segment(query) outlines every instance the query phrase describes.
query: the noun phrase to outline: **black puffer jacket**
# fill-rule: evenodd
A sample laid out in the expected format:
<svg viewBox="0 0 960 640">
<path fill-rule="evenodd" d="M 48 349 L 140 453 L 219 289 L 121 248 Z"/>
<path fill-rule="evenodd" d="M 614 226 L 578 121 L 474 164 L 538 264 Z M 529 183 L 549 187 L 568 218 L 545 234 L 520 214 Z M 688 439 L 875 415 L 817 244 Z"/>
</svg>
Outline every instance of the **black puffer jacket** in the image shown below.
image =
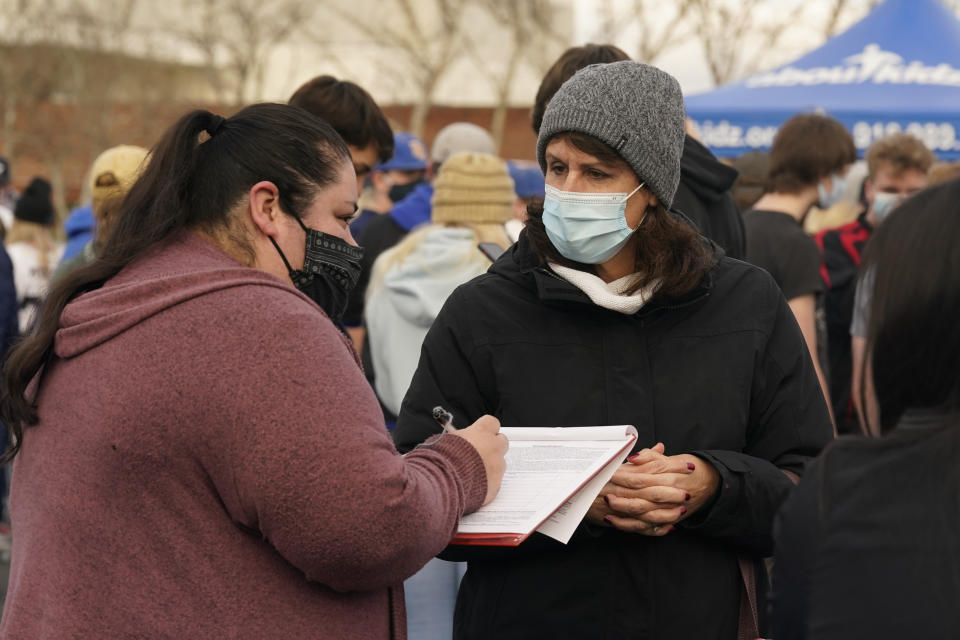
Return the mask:
<svg viewBox="0 0 960 640">
<path fill-rule="evenodd" d="M 449 298 L 425 340 L 419 366 L 403 404 L 394 436 L 400 450 L 408 450 L 439 429 L 431 418 L 431 407 L 444 404 L 463 426 L 485 413 L 496 415 L 504 426 L 553 426 L 634 424 L 640 433 L 638 448 L 664 441 L 668 454 L 693 453 L 712 463 L 721 475 L 721 488 L 714 501 L 665 537 L 654 538 L 583 524 L 566 547 L 537 534 L 515 549 L 449 548 L 445 558 L 470 560 L 456 608 L 455 638 L 513 639 L 546 638 L 735 638 L 741 590 L 737 554 L 770 555 L 773 516 L 793 485 L 781 468 L 799 474 L 832 436 L 831 424 L 803 338 L 779 289 L 765 271 L 722 257 L 699 288 L 682 299 L 655 299 L 632 317 L 597 307 L 578 289 L 539 266 L 524 237 L 485 274 L 458 288 Z"/>
</svg>

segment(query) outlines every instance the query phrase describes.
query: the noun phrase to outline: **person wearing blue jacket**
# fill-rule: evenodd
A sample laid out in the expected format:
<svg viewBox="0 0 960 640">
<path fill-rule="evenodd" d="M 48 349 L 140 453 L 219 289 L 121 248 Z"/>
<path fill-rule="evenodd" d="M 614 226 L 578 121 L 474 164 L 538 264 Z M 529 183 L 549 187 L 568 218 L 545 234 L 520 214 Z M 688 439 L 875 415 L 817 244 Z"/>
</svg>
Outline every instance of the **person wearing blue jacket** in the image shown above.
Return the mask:
<svg viewBox="0 0 960 640">
<path fill-rule="evenodd" d="M 82 252 L 88 243 L 93 240 L 96 229 L 96 221 L 94 216 L 92 202 L 84 205 L 77 207 L 70 212 L 64 223 L 64 230 L 67 240 L 60 264 L 67 262 Z"/>
<path fill-rule="evenodd" d="M 18 318 L 18 305 L 14 282 L 12 261 L 4 248 L 0 244 L 0 361 L 4 360 L 8 349 L 19 335 Z M 0 559 L 6 560 L 10 549 L 10 530 L 9 519 L 6 509 L 6 498 L 9 489 L 7 481 L 6 467 L 0 467 Z M 8 443 L 8 431 L 4 425 L 0 423 L 0 450 L 6 450 Z"/>
<path fill-rule="evenodd" d="M 369 181 L 372 188 L 373 198 L 368 206 L 363 206 L 359 214 L 350 224 L 351 233 L 355 239 L 361 237 L 366 228 L 377 216 L 389 213 L 395 203 L 400 202 L 426 180 L 428 157 L 425 144 L 415 135 L 408 133 L 395 133 L 394 138 L 394 156 L 386 162 L 378 164 L 370 174 Z"/>
<path fill-rule="evenodd" d="M 408 233 L 418 226 L 430 221 L 431 205 L 434 189 L 432 181 L 422 181 L 404 198 L 394 204 L 388 215 L 372 219 L 357 239 L 358 243 L 364 250 L 361 273 L 359 280 L 351 295 L 343 320 L 347 327 L 361 327 L 366 291 L 373 265 L 379 255 L 396 244 Z M 458 122 L 447 126 L 440 130 L 434 140 L 431 150 L 431 173 L 435 176 L 444 162 L 451 156 L 458 152 L 494 153 L 494 142 L 489 133 L 479 126 L 464 122 Z"/>
</svg>

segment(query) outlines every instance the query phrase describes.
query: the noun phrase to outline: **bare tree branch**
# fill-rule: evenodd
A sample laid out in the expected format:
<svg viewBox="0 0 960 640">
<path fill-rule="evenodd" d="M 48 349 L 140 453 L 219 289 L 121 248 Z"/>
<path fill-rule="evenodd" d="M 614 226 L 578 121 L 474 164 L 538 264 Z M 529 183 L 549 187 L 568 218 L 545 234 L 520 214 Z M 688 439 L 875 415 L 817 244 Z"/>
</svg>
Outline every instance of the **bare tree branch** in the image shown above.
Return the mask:
<svg viewBox="0 0 960 640">
<path fill-rule="evenodd" d="M 394 62 L 399 63 L 400 71 L 411 77 L 418 95 L 408 123 L 408 129 L 418 135 L 422 135 L 424 125 L 433 101 L 437 84 L 452 64 L 464 53 L 462 21 L 470 0 L 432 0 L 414 3 L 409 0 L 385 0 L 377 3 L 377 10 L 374 15 L 364 14 L 353 8 L 332 7 L 333 13 L 369 41 L 389 49 L 394 55 Z M 403 23 L 395 27 L 392 21 L 398 17 Z"/>
<path fill-rule="evenodd" d="M 306 0 L 173 0 L 176 10 L 168 13 L 174 17 L 164 26 L 167 33 L 194 49 L 205 60 L 211 82 L 223 99 L 239 105 L 257 98 L 262 91 L 265 72 L 273 49 L 303 29 L 317 11 L 317 3 Z"/>
<path fill-rule="evenodd" d="M 640 29 L 640 33 L 637 43 L 637 59 L 651 64 L 675 46 L 685 41 L 692 35 L 688 18 L 694 7 L 694 0 L 678 0 L 674 3 L 674 10 L 670 17 L 664 20 L 661 16 L 651 16 L 651 9 L 653 5 L 649 0 L 634 0 L 634 7 L 633 12 Z M 662 10 L 662 3 L 656 3 L 658 9 Z"/>
<path fill-rule="evenodd" d="M 474 5 L 494 21 L 496 31 L 468 32 L 464 33 L 465 50 L 479 71 L 489 82 L 494 94 L 495 104 L 491 122 L 491 131 L 497 150 L 501 147 L 504 137 L 507 115 L 516 78 L 524 66 L 529 67 L 538 77 L 546 70 L 538 63 L 543 54 L 548 55 L 551 64 L 565 42 L 554 29 L 553 21 L 557 8 L 552 0 L 527 0 L 521 3 L 510 0 L 477 0 Z"/>
<path fill-rule="evenodd" d="M 736 78 L 753 72 L 771 61 L 771 51 L 777 51 L 781 37 L 786 29 L 807 26 L 803 16 L 807 5 L 802 2 L 787 3 L 781 0 L 741 0 L 735 3 L 728 0 L 693 0 L 690 15 L 695 37 L 703 48 L 707 65 L 713 79 L 717 85 L 725 84 Z M 813 42 L 817 43 L 817 36 L 813 35 Z"/>
</svg>

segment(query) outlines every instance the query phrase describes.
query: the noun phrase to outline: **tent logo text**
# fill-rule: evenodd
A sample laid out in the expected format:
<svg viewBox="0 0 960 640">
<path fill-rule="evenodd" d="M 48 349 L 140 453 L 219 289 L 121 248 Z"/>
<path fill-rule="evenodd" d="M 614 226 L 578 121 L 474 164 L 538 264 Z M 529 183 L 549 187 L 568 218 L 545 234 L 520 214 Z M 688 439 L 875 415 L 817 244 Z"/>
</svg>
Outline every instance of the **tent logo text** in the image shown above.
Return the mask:
<svg viewBox="0 0 960 640">
<path fill-rule="evenodd" d="M 860 84 L 864 83 L 885 84 L 918 84 L 951 86 L 960 87 L 960 70 L 946 63 L 930 66 L 916 60 L 906 64 L 903 57 L 893 52 L 884 51 L 875 42 L 865 46 L 862 52 L 845 58 L 843 66 L 821 67 L 802 69 L 788 66 L 779 70 L 753 76 L 746 81 L 747 87 L 782 87 L 803 85 L 807 86 L 829 84 Z"/>
</svg>

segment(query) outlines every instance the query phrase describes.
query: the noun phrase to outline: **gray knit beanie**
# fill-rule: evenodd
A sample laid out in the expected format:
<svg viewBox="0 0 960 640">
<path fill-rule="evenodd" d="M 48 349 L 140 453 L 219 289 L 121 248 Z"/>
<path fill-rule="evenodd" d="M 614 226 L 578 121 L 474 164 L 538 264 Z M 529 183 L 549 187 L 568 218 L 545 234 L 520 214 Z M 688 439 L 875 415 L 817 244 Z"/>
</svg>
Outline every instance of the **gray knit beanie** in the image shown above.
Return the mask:
<svg viewBox="0 0 960 640">
<path fill-rule="evenodd" d="M 546 171 L 545 152 L 548 142 L 556 135 L 563 132 L 579 132 L 595 137 L 615 150 L 632 168 L 637 175 L 667 208 L 671 205 L 679 183 L 680 163 L 684 137 L 684 105 L 679 83 L 670 75 L 652 66 L 632 61 L 590 65 L 579 71 L 562 85 L 546 107 L 537 143 L 537 157 L 542 169 Z"/>
</svg>

